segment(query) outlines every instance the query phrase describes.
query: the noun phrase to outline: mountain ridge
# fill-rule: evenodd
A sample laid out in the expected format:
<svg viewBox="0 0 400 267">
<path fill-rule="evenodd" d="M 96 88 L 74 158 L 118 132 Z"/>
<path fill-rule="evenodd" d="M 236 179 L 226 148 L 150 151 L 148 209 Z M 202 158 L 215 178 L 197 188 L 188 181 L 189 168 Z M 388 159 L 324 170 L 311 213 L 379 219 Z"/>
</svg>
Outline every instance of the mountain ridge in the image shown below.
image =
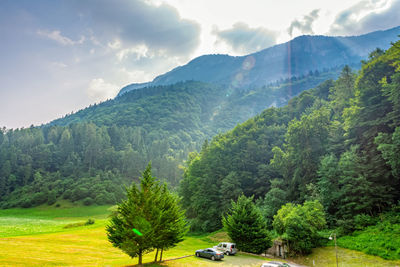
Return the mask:
<svg viewBox="0 0 400 267">
<path fill-rule="evenodd" d="M 232 56 L 225 54 L 212 54 L 204 55 L 194 58 L 186 64 L 173 69 L 156 77 L 151 82 L 130 84 L 121 89 L 118 96 L 131 90 L 149 86 L 168 85 L 183 81 L 193 80 L 211 83 L 217 83 L 234 87 L 247 87 L 262 86 L 274 81 L 303 75 L 316 70 L 320 71 L 328 68 L 349 65 L 359 64 L 360 60 L 366 59 L 369 53 L 376 48 L 386 49 L 390 47 L 390 42 L 395 40 L 400 33 L 400 26 L 385 30 L 380 30 L 357 36 L 340 36 L 306 35 L 299 36 L 285 43 L 275 45 L 244 56 Z"/>
</svg>

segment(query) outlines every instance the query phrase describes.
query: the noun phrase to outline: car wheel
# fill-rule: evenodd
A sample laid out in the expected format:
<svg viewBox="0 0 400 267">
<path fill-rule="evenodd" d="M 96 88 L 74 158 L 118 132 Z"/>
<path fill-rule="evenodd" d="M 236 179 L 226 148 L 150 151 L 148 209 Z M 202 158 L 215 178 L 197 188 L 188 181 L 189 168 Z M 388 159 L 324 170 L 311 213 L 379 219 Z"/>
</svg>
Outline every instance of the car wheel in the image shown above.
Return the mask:
<svg viewBox="0 0 400 267">
<path fill-rule="evenodd" d="M 223 254 L 228 255 L 229 255 L 229 252 L 227 251 Z"/>
<path fill-rule="evenodd" d="M 198 257 L 200 256 L 199 253 L 194 254 Z"/>
<path fill-rule="evenodd" d="M 212 255 L 211 260 L 215 261 L 215 257 L 213 256 Z"/>
</svg>

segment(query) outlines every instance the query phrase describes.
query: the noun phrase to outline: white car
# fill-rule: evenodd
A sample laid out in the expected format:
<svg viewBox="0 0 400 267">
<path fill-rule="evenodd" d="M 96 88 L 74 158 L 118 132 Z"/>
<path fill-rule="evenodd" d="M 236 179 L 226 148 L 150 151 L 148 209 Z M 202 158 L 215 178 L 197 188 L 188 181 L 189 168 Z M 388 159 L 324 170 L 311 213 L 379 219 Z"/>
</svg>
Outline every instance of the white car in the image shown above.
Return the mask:
<svg viewBox="0 0 400 267">
<path fill-rule="evenodd" d="M 215 249 L 222 252 L 227 255 L 235 255 L 237 252 L 236 245 L 235 243 L 221 242 L 216 246 L 212 247 Z"/>
</svg>

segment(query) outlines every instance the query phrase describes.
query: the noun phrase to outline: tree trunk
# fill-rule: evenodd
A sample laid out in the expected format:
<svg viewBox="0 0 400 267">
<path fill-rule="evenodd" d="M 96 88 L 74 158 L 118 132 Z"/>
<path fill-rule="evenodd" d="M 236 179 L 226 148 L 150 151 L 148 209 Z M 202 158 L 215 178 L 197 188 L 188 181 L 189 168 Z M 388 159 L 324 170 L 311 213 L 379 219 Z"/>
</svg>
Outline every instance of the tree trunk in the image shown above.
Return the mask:
<svg viewBox="0 0 400 267">
<path fill-rule="evenodd" d="M 161 248 L 160 257 L 160 263 L 162 260 L 163 248 Z"/>
<path fill-rule="evenodd" d="M 139 250 L 138 265 L 141 266 L 142 266 L 142 250 Z"/>
<path fill-rule="evenodd" d="M 157 262 L 158 253 L 159 249 L 157 248 L 155 256 L 154 262 Z"/>
</svg>

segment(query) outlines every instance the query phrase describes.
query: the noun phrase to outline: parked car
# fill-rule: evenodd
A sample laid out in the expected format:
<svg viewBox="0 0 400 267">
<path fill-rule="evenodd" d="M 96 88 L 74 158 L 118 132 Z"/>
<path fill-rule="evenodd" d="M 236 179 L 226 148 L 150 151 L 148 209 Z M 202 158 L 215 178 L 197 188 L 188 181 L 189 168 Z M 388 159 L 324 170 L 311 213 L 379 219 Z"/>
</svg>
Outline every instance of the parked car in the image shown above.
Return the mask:
<svg viewBox="0 0 400 267">
<path fill-rule="evenodd" d="M 286 263 L 273 261 L 269 261 L 271 262 L 264 263 L 259 267 L 290 267 L 290 265 Z"/>
<path fill-rule="evenodd" d="M 210 258 L 212 260 L 220 260 L 225 257 L 223 253 L 216 250 L 212 248 L 208 248 L 206 249 L 201 249 L 196 251 L 195 254 L 198 257 Z"/>
<path fill-rule="evenodd" d="M 222 252 L 227 255 L 235 255 L 237 252 L 236 245 L 235 243 L 221 242 L 216 246 L 212 247 L 215 249 Z"/>
</svg>

